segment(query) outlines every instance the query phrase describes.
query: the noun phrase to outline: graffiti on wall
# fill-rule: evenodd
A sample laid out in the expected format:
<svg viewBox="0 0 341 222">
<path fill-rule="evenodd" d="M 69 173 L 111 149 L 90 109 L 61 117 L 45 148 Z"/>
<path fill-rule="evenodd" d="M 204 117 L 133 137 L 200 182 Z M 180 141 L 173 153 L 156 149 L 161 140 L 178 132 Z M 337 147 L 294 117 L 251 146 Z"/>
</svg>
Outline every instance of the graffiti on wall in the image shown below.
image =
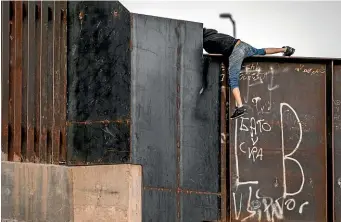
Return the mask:
<svg viewBox="0 0 341 222">
<path fill-rule="evenodd" d="M 285 219 L 286 213 L 298 217 L 311 208 L 310 198 L 305 198 L 305 191 L 313 186 L 313 179 L 306 176 L 306 168 L 301 162 L 300 156 L 305 152 L 301 150 L 302 143 L 306 140 L 305 133 L 311 130 L 308 122 L 315 117 L 311 114 L 300 114 L 291 102 L 293 94 L 285 95 L 281 90 L 283 79 L 277 79 L 279 69 L 282 74 L 288 72 L 301 72 L 307 75 L 321 76 L 325 71 L 324 67 L 304 68 L 306 65 L 298 65 L 295 69 L 284 67 L 275 67 L 269 66 L 263 67 L 257 63 L 249 63 L 242 70 L 240 78 L 243 101 L 248 108 L 248 114 L 238 119 L 231 121 L 231 168 L 233 168 L 231 186 L 231 216 L 234 221 L 275 221 Z"/>
</svg>

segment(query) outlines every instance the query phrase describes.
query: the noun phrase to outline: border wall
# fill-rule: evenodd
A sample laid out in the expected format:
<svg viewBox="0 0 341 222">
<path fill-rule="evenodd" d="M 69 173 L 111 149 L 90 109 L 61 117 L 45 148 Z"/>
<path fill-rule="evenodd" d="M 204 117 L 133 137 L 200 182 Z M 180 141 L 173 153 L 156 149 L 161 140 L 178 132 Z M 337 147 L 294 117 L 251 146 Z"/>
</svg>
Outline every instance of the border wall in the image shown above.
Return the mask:
<svg viewBox="0 0 341 222">
<path fill-rule="evenodd" d="M 202 23 L 190 22 L 131 13 L 118 2 L 2 2 L 2 145 L 2 160 L 23 163 L 51 164 L 73 168 L 91 165 L 137 164 L 142 166 L 142 221 L 252 221 L 256 220 L 265 221 L 279 220 L 286 221 L 341 221 L 340 187 L 341 175 L 339 163 L 341 144 L 339 111 L 341 92 L 337 87 L 341 77 L 341 60 L 331 58 L 267 57 L 253 57 L 245 60 L 241 74 L 241 92 L 250 114 L 234 121 L 228 121 L 235 104 L 226 84 L 228 68 L 220 56 L 202 55 Z M 203 84 L 207 84 L 206 90 L 200 96 L 199 92 Z M 206 67 L 203 60 L 209 61 Z"/>
</svg>

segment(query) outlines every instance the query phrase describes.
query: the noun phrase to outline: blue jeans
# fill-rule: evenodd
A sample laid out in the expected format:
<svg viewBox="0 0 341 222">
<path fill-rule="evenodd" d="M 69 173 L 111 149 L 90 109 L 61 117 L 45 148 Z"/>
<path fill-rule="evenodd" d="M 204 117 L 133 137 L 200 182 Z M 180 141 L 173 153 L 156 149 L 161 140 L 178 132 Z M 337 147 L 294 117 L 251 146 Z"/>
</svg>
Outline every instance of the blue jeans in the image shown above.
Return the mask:
<svg viewBox="0 0 341 222">
<path fill-rule="evenodd" d="M 257 49 L 246 43 L 241 41 L 238 45 L 235 46 L 229 58 L 229 70 L 228 68 L 229 74 L 229 84 L 231 91 L 235 88 L 239 87 L 239 77 L 243 60 L 248 57 L 255 55 L 264 55 L 266 54 L 264 49 Z"/>
</svg>

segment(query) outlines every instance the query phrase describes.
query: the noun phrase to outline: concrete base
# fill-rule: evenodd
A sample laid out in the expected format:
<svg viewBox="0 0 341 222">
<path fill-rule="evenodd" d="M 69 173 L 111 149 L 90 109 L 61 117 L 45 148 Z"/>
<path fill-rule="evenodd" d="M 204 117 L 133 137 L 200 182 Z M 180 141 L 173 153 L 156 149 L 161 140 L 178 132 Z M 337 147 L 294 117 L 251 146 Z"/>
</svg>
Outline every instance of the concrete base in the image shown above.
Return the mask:
<svg viewBox="0 0 341 222">
<path fill-rule="evenodd" d="M 107 221 L 128 222 L 138 222 L 142 220 L 141 204 L 142 194 L 142 167 L 138 165 L 128 165 L 130 164 L 69 167 L 55 165 L 51 165 L 27 163 L 21 163 L 2 161 L 1 178 L 2 178 L 1 195 L 1 213 L 2 220 L 21 221 L 68 222 L 89 221 L 103 222 Z"/>
</svg>

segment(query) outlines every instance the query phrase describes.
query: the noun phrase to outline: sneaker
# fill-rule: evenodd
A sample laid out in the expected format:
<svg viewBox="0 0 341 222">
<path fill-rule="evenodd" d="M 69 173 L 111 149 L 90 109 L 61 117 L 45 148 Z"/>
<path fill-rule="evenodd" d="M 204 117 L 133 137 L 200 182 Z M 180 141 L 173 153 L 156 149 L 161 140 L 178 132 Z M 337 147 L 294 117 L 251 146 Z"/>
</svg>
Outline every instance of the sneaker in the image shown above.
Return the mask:
<svg viewBox="0 0 341 222">
<path fill-rule="evenodd" d="M 231 117 L 231 119 L 239 118 L 240 117 L 246 114 L 247 112 L 246 108 L 243 106 L 241 107 L 237 107 Z"/>
<path fill-rule="evenodd" d="M 290 55 L 294 54 L 295 50 L 294 48 L 288 46 L 284 46 L 281 48 L 286 48 L 286 51 L 282 54 L 285 56 L 292 56 Z"/>
</svg>

